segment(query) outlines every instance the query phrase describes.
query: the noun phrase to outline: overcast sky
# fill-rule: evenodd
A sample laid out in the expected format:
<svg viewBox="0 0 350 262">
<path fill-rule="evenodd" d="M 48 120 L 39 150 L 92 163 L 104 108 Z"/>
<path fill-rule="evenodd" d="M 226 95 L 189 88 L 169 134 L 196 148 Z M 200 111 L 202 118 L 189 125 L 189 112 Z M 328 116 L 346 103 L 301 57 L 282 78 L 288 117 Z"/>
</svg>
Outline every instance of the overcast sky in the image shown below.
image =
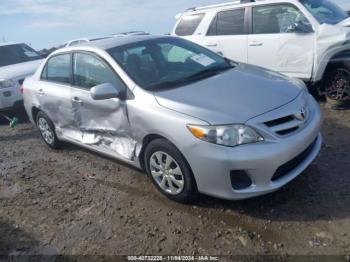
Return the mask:
<svg viewBox="0 0 350 262">
<path fill-rule="evenodd" d="M 225 2 L 225 0 L 109 0 L 1 0 L 0 11 L 0 41 L 21 42 L 31 43 L 34 48 L 38 49 L 55 46 L 71 39 L 82 37 L 96 37 L 103 36 L 122 31 L 139 30 L 143 30 L 148 32 L 161 34 L 170 32 L 175 22 L 175 15 L 190 7 Z M 350 0 L 333 0 L 349 9 L 350 9 Z"/>
</svg>

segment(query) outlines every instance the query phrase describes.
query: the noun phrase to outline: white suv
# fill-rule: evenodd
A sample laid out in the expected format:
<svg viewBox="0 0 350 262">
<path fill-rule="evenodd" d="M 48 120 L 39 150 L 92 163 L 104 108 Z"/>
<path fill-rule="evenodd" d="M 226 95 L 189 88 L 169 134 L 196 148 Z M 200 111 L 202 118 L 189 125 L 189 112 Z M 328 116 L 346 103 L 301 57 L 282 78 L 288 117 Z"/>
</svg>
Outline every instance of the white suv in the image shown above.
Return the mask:
<svg viewBox="0 0 350 262">
<path fill-rule="evenodd" d="M 6 44 L 0 44 L 0 110 L 10 109 L 17 106 L 21 105 L 23 101 L 22 95 L 20 91 L 20 87 L 26 77 L 32 75 L 36 70 L 42 61 L 42 56 L 26 44 L 12 44 L 8 43 Z"/>
<path fill-rule="evenodd" d="M 263 67 L 303 80 L 311 86 L 315 87 L 333 101 L 336 100 L 339 105 L 350 102 L 350 19 L 347 13 L 338 6 L 329 0 L 275 0 L 253 1 L 238 1 L 216 5 L 195 8 L 191 8 L 177 16 L 177 22 L 172 34 L 188 39 L 211 49 L 230 59 Z"/>
</svg>

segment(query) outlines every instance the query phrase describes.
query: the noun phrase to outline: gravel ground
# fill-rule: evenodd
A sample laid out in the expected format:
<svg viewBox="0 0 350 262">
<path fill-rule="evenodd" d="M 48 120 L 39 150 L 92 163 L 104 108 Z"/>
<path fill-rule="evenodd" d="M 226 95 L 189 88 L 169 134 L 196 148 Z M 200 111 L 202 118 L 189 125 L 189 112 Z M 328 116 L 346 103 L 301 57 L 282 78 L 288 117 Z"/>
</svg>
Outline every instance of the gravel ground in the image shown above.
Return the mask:
<svg viewBox="0 0 350 262">
<path fill-rule="evenodd" d="M 144 173 L 116 161 L 71 145 L 66 145 L 63 149 L 56 151 L 49 149 L 41 140 L 38 133 L 22 114 L 21 123 L 14 129 L 9 128 L 4 120 L 0 119 L 0 254 L 52 254 L 75 255 L 164 255 L 175 254 L 191 255 L 339 255 L 345 259 L 350 253 L 350 111 L 337 112 L 326 109 L 322 105 L 325 117 L 323 131 L 325 142 L 319 157 L 304 173 L 287 186 L 275 193 L 254 199 L 244 201 L 230 202 L 203 196 L 193 205 L 182 205 L 169 201 L 158 193 Z"/>
</svg>

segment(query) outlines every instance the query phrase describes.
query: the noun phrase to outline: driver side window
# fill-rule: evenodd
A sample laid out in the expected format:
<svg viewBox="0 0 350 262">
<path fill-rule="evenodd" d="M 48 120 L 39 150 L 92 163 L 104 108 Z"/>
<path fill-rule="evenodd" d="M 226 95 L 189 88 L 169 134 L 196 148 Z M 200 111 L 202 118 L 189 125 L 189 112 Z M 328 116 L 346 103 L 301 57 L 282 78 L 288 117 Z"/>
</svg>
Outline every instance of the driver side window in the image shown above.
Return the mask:
<svg viewBox="0 0 350 262">
<path fill-rule="evenodd" d="M 294 6 L 287 4 L 281 4 L 279 5 L 274 5 L 258 6 L 253 8 L 253 34 L 270 34 L 289 33 L 289 27 L 296 23 L 299 24 L 301 23 L 305 25 L 312 26 L 302 12 Z"/>
<path fill-rule="evenodd" d="M 74 86 L 81 87 L 89 90 L 93 87 L 102 84 L 106 83 L 110 83 L 116 86 L 120 86 L 121 82 L 118 78 L 115 72 L 104 62 L 100 59 L 93 55 L 88 54 L 84 53 L 75 53 L 73 63 L 73 70 Z"/>
</svg>

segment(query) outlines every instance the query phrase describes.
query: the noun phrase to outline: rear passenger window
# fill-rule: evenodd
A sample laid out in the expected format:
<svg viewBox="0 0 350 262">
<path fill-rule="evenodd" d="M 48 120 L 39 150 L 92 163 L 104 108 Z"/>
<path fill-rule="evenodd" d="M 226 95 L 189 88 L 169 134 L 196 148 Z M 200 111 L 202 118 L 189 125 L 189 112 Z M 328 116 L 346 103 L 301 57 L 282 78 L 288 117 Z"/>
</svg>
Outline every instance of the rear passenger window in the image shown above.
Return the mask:
<svg viewBox="0 0 350 262">
<path fill-rule="evenodd" d="M 41 79 L 48 81 L 66 84 L 70 84 L 71 68 L 71 55 L 69 54 L 61 54 L 63 55 L 58 55 L 51 58 L 48 61 L 43 72 Z"/>
<path fill-rule="evenodd" d="M 289 4 L 279 4 L 277 5 L 270 5 L 255 7 L 253 9 L 253 34 L 269 34 L 288 33 L 289 27 L 295 23 L 307 25 L 311 26 L 309 22 L 305 16 L 296 7 Z"/>
<path fill-rule="evenodd" d="M 185 16 L 182 17 L 175 31 L 176 35 L 181 36 L 186 36 L 193 35 L 203 18 L 204 16 L 203 12 L 202 14 L 189 15 Z"/>
<path fill-rule="evenodd" d="M 233 10 L 223 11 L 217 14 L 217 15 L 214 19 L 208 31 L 207 35 L 240 35 L 245 34 L 245 28 L 244 24 L 245 20 L 245 9 L 236 9 L 238 10 Z"/>
<path fill-rule="evenodd" d="M 116 75 L 112 69 L 100 59 L 92 55 L 87 54 L 83 53 L 76 53 L 74 56 L 73 70 L 74 78 L 74 85 L 82 88 L 89 89 L 93 87 L 101 84 L 108 83 L 112 84 L 115 86 L 120 86 L 121 83 Z"/>
</svg>

